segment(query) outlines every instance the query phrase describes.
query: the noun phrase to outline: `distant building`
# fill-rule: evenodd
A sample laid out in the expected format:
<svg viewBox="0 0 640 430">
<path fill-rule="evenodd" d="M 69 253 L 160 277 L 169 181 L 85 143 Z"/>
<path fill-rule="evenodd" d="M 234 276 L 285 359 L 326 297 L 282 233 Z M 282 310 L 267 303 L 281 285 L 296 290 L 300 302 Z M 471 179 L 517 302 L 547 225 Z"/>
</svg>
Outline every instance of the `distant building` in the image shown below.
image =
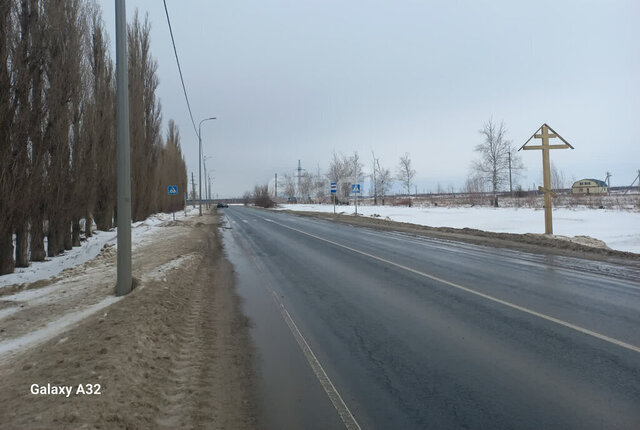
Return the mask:
<svg viewBox="0 0 640 430">
<path fill-rule="evenodd" d="M 604 181 L 595 179 L 582 179 L 575 182 L 572 187 L 572 194 L 608 194 L 608 186 Z"/>
</svg>

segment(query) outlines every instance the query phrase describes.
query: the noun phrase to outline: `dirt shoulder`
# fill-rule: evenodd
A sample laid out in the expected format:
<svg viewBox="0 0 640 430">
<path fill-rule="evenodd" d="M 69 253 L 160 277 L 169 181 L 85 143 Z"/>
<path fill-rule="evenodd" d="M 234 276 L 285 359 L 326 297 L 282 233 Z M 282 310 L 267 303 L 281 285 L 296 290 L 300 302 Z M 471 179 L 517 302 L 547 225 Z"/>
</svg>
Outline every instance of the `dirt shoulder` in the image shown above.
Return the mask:
<svg viewBox="0 0 640 430">
<path fill-rule="evenodd" d="M 337 222 L 389 231 L 395 231 L 430 237 L 495 247 L 516 249 L 528 252 L 566 256 L 640 267 L 640 256 L 634 253 L 619 251 L 599 246 L 590 246 L 560 237 L 550 237 L 540 234 L 524 234 L 498 233 L 466 228 L 460 229 L 444 227 L 432 227 L 400 222 L 379 218 L 360 216 L 315 212 L 293 211 L 285 211 L 292 214 L 329 220 Z M 583 243 L 590 243 L 589 238 L 584 238 Z"/>
<path fill-rule="evenodd" d="M 108 429 L 183 428 L 242 429 L 255 427 L 253 390 L 252 355 L 247 319 L 243 316 L 233 283 L 233 268 L 223 255 L 217 215 L 209 215 L 165 224 L 162 231 L 134 253 L 133 273 L 141 283 L 131 294 L 105 307 L 34 346 L 24 346 L 0 358 L 1 385 L 0 390 L 0 429 L 36 428 L 101 428 Z M 29 311 L 23 310 L 1 320 L 5 340 L 21 339 L 29 336 L 29 331 L 51 326 L 55 318 L 101 303 L 113 293 L 115 268 L 115 252 L 106 248 L 99 257 L 69 272 L 60 280 L 42 287 L 51 289 L 50 294 L 70 294 L 74 299 L 39 300 Z M 32 384 L 71 387 L 70 396 L 31 394 Z M 88 391 L 87 383 L 94 390 L 99 386 L 100 394 L 77 394 L 80 383 Z M 49 309 L 52 318 L 39 317 Z M 90 302 L 82 301 L 85 295 L 92 298 Z M 39 287 L 26 292 L 38 292 Z"/>
</svg>

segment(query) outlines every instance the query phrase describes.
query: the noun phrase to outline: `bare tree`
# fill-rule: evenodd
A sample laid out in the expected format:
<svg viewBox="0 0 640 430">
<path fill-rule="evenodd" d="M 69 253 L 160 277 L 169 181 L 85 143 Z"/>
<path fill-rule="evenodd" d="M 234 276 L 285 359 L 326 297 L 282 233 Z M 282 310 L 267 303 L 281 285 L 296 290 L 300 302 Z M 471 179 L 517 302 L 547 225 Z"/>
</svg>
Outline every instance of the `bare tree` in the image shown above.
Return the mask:
<svg viewBox="0 0 640 430">
<path fill-rule="evenodd" d="M 350 191 L 351 184 L 349 160 L 344 155 L 334 152 L 332 158 L 327 174 L 327 178 L 332 182 L 336 182 L 338 185 L 336 197 L 338 201 L 348 198 Z"/>
<path fill-rule="evenodd" d="M 88 74 L 90 97 L 86 110 L 85 123 L 87 144 L 92 147 L 96 161 L 95 170 L 97 178 L 95 186 L 95 195 L 92 210 L 98 230 L 108 230 L 112 228 L 114 223 L 114 212 L 116 204 L 116 168 L 115 103 L 114 64 L 108 53 L 108 42 L 104 25 L 99 9 L 95 8 L 91 15 L 89 62 L 90 73 Z M 85 230 L 86 237 L 91 235 L 91 221 L 88 215 Z"/>
<path fill-rule="evenodd" d="M 412 167 L 411 159 L 409 153 L 405 153 L 400 159 L 399 164 L 397 168 L 397 173 L 396 177 L 402 184 L 406 191 L 407 196 L 410 196 L 411 192 L 411 187 L 416 174 L 416 172 Z"/>
<path fill-rule="evenodd" d="M 147 15 L 142 23 L 136 10 L 133 21 L 128 28 L 129 84 L 130 127 L 132 187 L 132 220 L 137 221 L 144 219 L 156 209 L 155 193 L 153 191 L 155 184 L 157 171 L 153 168 L 157 160 L 160 141 L 161 107 L 155 96 L 155 92 L 159 83 L 156 72 L 158 67 L 157 62 L 151 55 L 150 48 L 151 44 L 150 37 L 151 26 Z"/>
<path fill-rule="evenodd" d="M 178 186 L 178 190 L 186 190 L 187 184 L 187 177 L 186 166 L 181 152 L 180 143 L 180 135 L 178 127 L 173 120 L 169 120 L 167 126 L 167 132 L 164 146 L 159 147 L 158 154 L 158 158 L 156 166 L 157 172 L 157 176 L 155 195 L 155 200 L 159 205 L 159 211 L 168 212 L 174 212 L 183 208 L 183 200 L 175 196 L 169 196 L 167 193 L 167 186 L 172 185 Z"/>
<path fill-rule="evenodd" d="M 299 195 L 301 200 L 304 201 L 310 200 L 312 190 L 313 186 L 313 180 L 312 176 L 309 172 L 305 171 L 301 175 L 299 179 Z"/>
<path fill-rule="evenodd" d="M 376 165 L 377 161 L 374 151 L 373 150 L 371 151 L 372 157 L 372 175 L 371 173 L 373 192 L 372 192 L 374 199 L 374 206 L 378 206 L 378 190 L 377 173 L 377 169 Z"/>
<path fill-rule="evenodd" d="M 44 241 L 45 200 L 41 194 L 45 183 L 46 163 L 48 150 L 44 141 L 44 128 L 46 117 L 45 96 L 46 92 L 45 71 L 47 45 L 46 41 L 47 33 L 47 21 L 39 0 L 33 0 L 21 3 L 21 9 L 28 9 L 29 56 L 27 62 L 31 71 L 30 76 L 30 117 L 29 134 L 31 154 L 30 159 L 28 186 L 30 190 L 28 215 L 30 227 L 29 235 L 30 239 L 30 260 L 35 261 L 43 261 L 46 255 Z"/>
<path fill-rule="evenodd" d="M 45 191 L 41 198 L 45 203 L 48 222 L 48 255 L 52 257 L 71 247 L 71 215 L 69 208 L 71 201 L 71 172 L 70 168 L 72 148 L 69 137 L 72 132 L 72 127 L 76 120 L 77 105 L 82 85 L 81 63 L 82 59 L 82 39 L 80 22 L 81 14 L 79 0 L 61 0 L 57 2 L 45 2 L 44 6 L 47 22 L 48 39 L 45 66 L 46 80 L 48 84 L 45 98 L 47 119 L 43 143 L 46 145 L 47 151 Z"/>
<path fill-rule="evenodd" d="M 551 162 L 550 170 L 551 182 L 551 190 L 560 190 L 565 188 L 567 182 L 565 177 L 564 172 L 560 171 L 555 164 Z"/>
<path fill-rule="evenodd" d="M 294 201 L 296 194 L 296 185 L 295 181 L 293 177 L 285 173 L 284 178 L 284 193 L 290 201 Z"/>
<path fill-rule="evenodd" d="M 492 202 L 493 206 L 498 206 L 498 198 L 497 194 L 501 187 L 509 182 L 509 153 L 511 153 L 511 170 L 515 175 L 524 169 L 522 162 L 515 152 L 511 145 L 511 141 L 506 138 L 507 131 L 502 121 L 498 126 L 491 118 L 479 132 L 484 137 L 484 141 L 475 147 L 475 151 L 480 154 L 480 159 L 473 162 L 471 168 L 474 176 L 490 184 L 491 190 L 493 194 Z"/>
<path fill-rule="evenodd" d="M 360 181 L 363 177 L 363 168 L 364 166 L 360 159 L 359 155 L 356 150 L 350 158 L 351 175 L 353 176 L 355 181 Z"/>
<path fill-rule="evenodd" d="M 14 46 L 13 77 L 13 108 L 15 121 L 12 135 L 13 149 L 11 154 L 13 170 L 12 175 L 14 183 L 13 190 L 21 196 L 13 204 L 13 210 L 16 216 L 12 222 L 16 238 L 15 267 L 25 267 L 29 264 L 28 259 L 29 213 L 32 209 L 31 202 L 37 199 L 39 192 L 29 186 L 29 174 L 32 170 L 32 158 L 28 154 L 36 133 L 33 108 L 39 103 L 39 96 L 34 92 L 32 102 L 31 93 L 34 78 L 38 74 L 34 72 L 39 62 L 35 57 L 38 40 L 38 7 L 35 1 L 16 2 L 16 23 L 19 36 L 16 40 Z"/>
<path fill-rule="evenodd" d="M 15 112 L 13 108 L 12 85 L 12 61 L 14 34 L 14 23 L 12 19 L 13 1 L 0 1 L 0 132 L 0 216 L 2 220 L 0 224 L 0 275 L 13 272 L 14 268 L 12 229 L 15 212 L 16 191 L 13 187 L 14 183 L 12 173 L 12 134 Z"/>
<path fill-rule="evenodd" d="M 243 195 L 243 202 L 244 206 L 247 206 L 253 203 L 254 196 L 253 195 L 250 191 L 246 191 Z"/>
<path fill-rule="evenodd" d="M 393 184 L 393 177 L 391 173 L 390 169 L 381 167 L 378 159 L 376 159 L 375 172 L 376 172 L 375 176 L 376 188 L 378 194 L 379 194 L 383 207 L 385 204 L 385 198 L 387 194 L 390 190 Z"/>
<path fill-rule="evenodd" d="M 275 202 L 272 200 L 268 190 L 268 184 L 266 185 L 256 185 L 254 188 L 253 199 L 255 205 L 265 208 L 270 208 L 275 206 Z"/>
<path fill-rule="evenodd" d="M 115 86 L 107 39 L 98 4 L 91 0 L 2 0 L 0 4 L 0 220 L 0 275 L 13 271 L 14 264 L 26 266 L 29 260 L 44 260 L 44 234 L 48 237 L 47 254 L 53 256 L 80 243 L 82 218 L 85 226 L 84 235 L 90 236 L 93 217 L 101 229 L 111 228 L 115 207 Z M 170 211 L 177 202 L 166 197 L 167 181 L 186 190 L 186 171 L 179 145 L 177 129 L 171 123 L 165 146 L 160 135 L 160 105 L 154 95 L 157 87 L 156 64 L 151 56 L 148 20 L 143 26 L 136 16 L 129 30 L 130 78 L 132 117 L 132 151 L 135 217 L 145 217 L 153 211 Z M 16 235 L 15 258 L 12 237 Z"/>
<path fill-rule="evenodd" d="M 364 167 L 356 150 L 353 154 L 349 159 L 349 163 L 348 164 L 350 172 L 349 173 L 350 177 L 353 178 L 353 183 L 358 184 L 363 179 L 363 167 Z"/>
<path fill-rule="evenodd" d="M 480 178 L 476 175 L 471 174 L 467 178 L 463 190 L 463 192 L 467 194 L 468 202 L 473 205 L 478 204 L 481 200 L 482 194 L 485 190 L 485 182 Z"/>
<path fill-rule="evenodd" d="M 318 170 L 316 176 L 314 177 L 314 181 L 313 185 L 315 198 L 319 201 L 325 200 L 326 192 L 326 186 L 327 188 L 326 180 L 320 173 L 320 169 L 318 165 Z"/>
</svg>

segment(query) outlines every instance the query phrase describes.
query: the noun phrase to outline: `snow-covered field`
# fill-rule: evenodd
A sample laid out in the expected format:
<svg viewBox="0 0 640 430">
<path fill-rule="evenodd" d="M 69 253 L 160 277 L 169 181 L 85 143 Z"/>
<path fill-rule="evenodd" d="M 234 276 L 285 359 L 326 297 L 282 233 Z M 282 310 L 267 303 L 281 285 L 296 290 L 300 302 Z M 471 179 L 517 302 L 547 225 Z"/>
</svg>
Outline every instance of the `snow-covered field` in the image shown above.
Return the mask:
<svg viewBox="0 0 640 430">
<path fill-rule="evenodd" d="M 25 268 L 16 268 L 14 273 L 0 276 L 0 288 L 8 285 L 33 282 L 51 277 L 61 272 L 65 269 L 77 266 L 91 260 L 97 256 L 105 244 L 116 244 L 117 234 L 117 228 L 110 231 L 95 231 L 93 236 L 82 242 L 80 247 L 75 247 L 54 258 L 48 258 L 43 262 L 31 262 L 30 266 Z M 132 224 L 132 246 L 134 247 L 144 242 L 146 237 L 160 224 L 172 220 L 172 214 L 154 214 L 145 220 Z M 188 207 L 187 215 L 193 215 L 198 213 L 198 208 Z M 184 219 L 184 210 L 175 213 L 176 219 Z"/>
<path fill-rule="evenodd" d="M 544 211 L 540 209 L 518 208 L 466 207 L 404 207 L 382 206 L 358 206 L 358 213 L 367 216 L 377 215 L 396 221 L 435 227 L 469 228 L 494 232 L 517 233 L 544 233 Z M 640 213 L 620 210 L 574 209 L 557 208 L 553 212 L 554 234 L 567 237 L 588 236 L 604 241 L 611 249 L 640 253 Z M 296 205 L 280 205 L 279 209 L 299 211 L 333 212 L 333 205 L 314 205 L 298 204 Z M 354 214 L 354 206 L 336 206 L 336 213 Z"/>
</svg>

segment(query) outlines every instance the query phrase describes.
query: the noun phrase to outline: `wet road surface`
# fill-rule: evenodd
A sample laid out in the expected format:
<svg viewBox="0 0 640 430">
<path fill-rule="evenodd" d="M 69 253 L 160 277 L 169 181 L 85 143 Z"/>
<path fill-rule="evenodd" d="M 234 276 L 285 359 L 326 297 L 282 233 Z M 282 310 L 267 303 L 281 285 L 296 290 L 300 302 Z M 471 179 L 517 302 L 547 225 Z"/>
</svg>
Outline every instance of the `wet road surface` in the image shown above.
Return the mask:
<svg viewBox="0 0 640 430">
<path fill-rule="evenodd" d="M 640 287 L 636 273 L 624 267 L 563 257 L 544 256 L 368 229 L 286 214 L 233 206 L 224 210 L 230 229 L 225 235 L 225 247 L 236 270 L 247 314 L 254 323 L 253 331 L 262 373 L 262 413 L 269 428 L 353 428 L 356 421 L 362 429 L 486 428 L 491 429 L 639 429 L 640 423 Z M 346 408 L 325 393 L 327 384 L 321 384 L 308 356 L 283 316 L 284 308 Z"/>
</svg>

